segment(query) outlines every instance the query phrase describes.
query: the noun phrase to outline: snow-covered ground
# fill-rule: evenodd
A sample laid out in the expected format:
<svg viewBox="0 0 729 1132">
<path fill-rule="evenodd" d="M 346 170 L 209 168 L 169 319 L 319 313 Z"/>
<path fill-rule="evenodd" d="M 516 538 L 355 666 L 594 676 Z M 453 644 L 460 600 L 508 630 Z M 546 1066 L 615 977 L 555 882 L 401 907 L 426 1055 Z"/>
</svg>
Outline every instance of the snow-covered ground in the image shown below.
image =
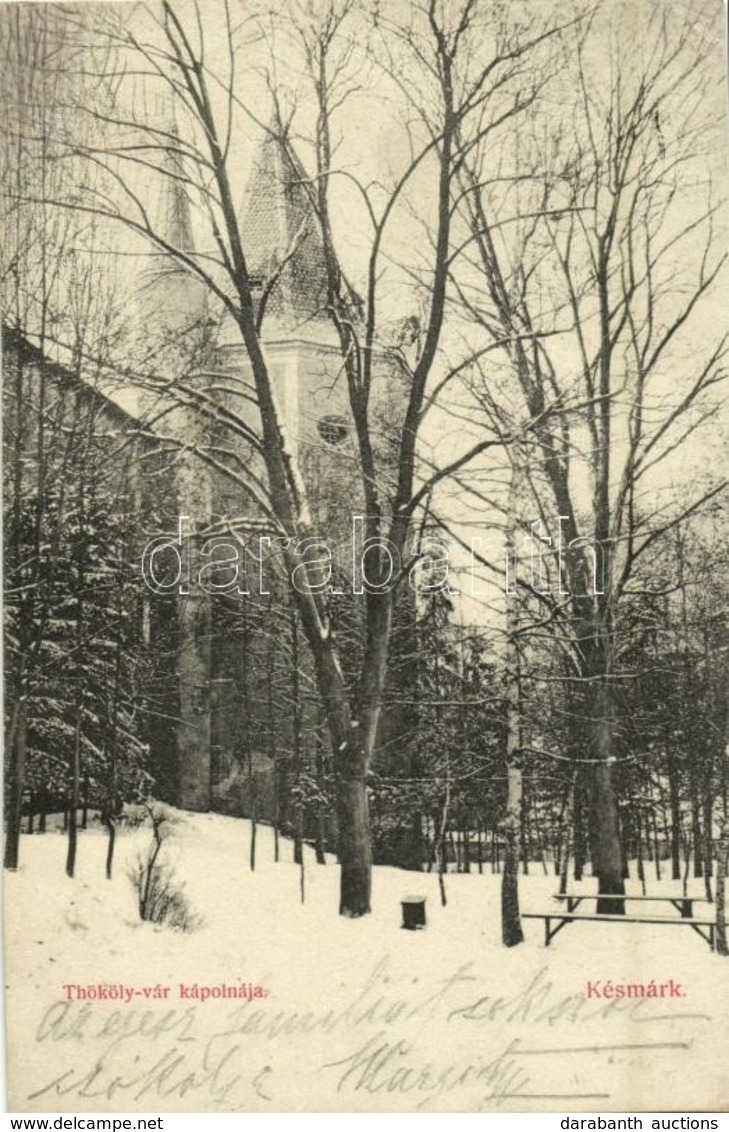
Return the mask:
<svg viewBox="0 0 729 1132">
<path fill-rule="evenodd" d="M 317 866 L 310 850 L 305 857 L 305 904 L 290 844 L 282 839 L 280 863 L 274 864 L 272 831 L 259 828 L 257 871 L 248 870 L 249 824 L 221 816 L 180 814 L 164 850 L 202 924 L 188 935 L 139 921 L 126 865 L 151 839 L 147 828 L 119 834 L 113 881 L 104 879 L 105 834 L 97 828 L 80 834 L 77 875 L 72 881 L 64 875 L 65 842 L 59 832 L 22 837 L 20 871 L 5 878 L 5 949 L 9 1052 L 9 1107 L 15 1111 L 534 1111 L 726 1110 L 729 1096 L 726 1050 L 729 1037 L 729 966 L 687 926 L 569 924 L 545 950 L 542 922 L 526 920 L 524 945 L 506 951 L 500 944 L 498 875 L 448 875 L 446 908 L 440 905 L 437 876 L 375 868 L 372 915 L 352 922 L 337 916 L 337 865 Z M 519 883 L 523 910 L 549 909 L 557 881 L 535 865 Z M 427 896 L 427 930 L 412 933 L 401 929 L 400 900 L 413 892 Z M 640 999 L 610 995 L 618 985 L 653 983 L 664 994 Z M 221 985 L 238 989 L 249 984 L 266 997 L 219 998 Z M 680 883 L 654 881 L 649 866 L 649 892 L 680 893 Z M 95 988 L 97 997 L 80 998 L 78 988 Z M 692 880 L 690 891 L 702 896 L 701 881 Z"/>
</svg>

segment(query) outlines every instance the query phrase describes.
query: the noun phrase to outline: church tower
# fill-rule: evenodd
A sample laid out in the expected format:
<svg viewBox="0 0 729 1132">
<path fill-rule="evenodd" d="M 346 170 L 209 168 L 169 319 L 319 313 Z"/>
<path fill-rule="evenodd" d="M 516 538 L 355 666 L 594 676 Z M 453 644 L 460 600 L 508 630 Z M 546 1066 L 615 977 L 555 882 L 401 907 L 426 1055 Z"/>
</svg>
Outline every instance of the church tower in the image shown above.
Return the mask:
<svg viewBox="0 0 729 1132">
<path fill-rule="evenodd" d="M 277 139 L 269 135 L 262 141 L 253 162 L 242 213 L 241 232 L 255 301 L 262 313 L 262 342 L 276 389 L 286 431 L 295 450 L 302 444 L 336 445 L 345 441 L 350 427 L 346 383 L 337 336 L 327 312 L 327 277 L 324 247 L 306 176 Z M 245 350 L 235 327 L 226 324 L 219 339 L 218 362 L 220 369 L 236 372 L 246 365 Z"/>
<path fill-rule="evenodd" d="M 183 809 L 206 812 L 211 806 L 211 709 L 210 704 L 211 598 L 194 583 L 199 571 L 199 541 L 195 535 L 209 524 L 213 506 L 213 487 L 210 472 L 199 456 L 185 446 L 204 446 L 208 436 L 207 418 L 198 411 L 192 398 L 182 390 L 163 390 L 147 396 L 144 413 L 155 432 L 182 447 L 171 447 L 164 476 L 164 498 L 159 499 L 166 523 L 183 533 L 178 545 L 180 582 L 166 630 L 171 642 L 168 678 L 170 713 L 176 721 L 154 735 L 164 792 Z M 162 388 L 166 382 L 180 381 L 188 388 L 194 388 L 195 375 L 210 357 L 207 342 L 210 332 L 207 291 L 202 281 L 167 254 L 154 255 L 142 281 L 141 300 L 149 315 L 148 325 L 159 335 L 157 373 Z M 195 245 L 191 205 L 174 151 L 165 154 L 164 178 L 156 209 L 156 231 L 174 248 L 194 255 Z M 174 123 L 165 127 L 174 136 Z"/>
<path fill-rule="evenodd" d="M 313 517 L 321 523 L 321 534 L 343 540 L 345 567 L 351 562 L 351 512 L 356 510 L 361 488 L 356 469 L 355 438 L 339 341 L 327 310 L 327 273 L 323 241 L 305 174 L 275 138 L 268 136 L 261 142 L 252 165 L 241 220 L 241 230 L 254 298 L 261 316 L 261 339 L 289 443 L 298 457 L 307 485 Z M 231 597 L 209 595 L 193 583 L 199 572 L 199 545 L 194 539 L 182 542 L 183 580 L 190 576 L 189 592 L 175 599 L 174 724 L 169 724 L 165 761 L 176 768 L 168 795 L 184 809 L 250 812 L 251 800 L 241 779 L 260 772 L 261 778 L 276 776 L 258 736 L 242 733 L 241 703 L 245 680 L 253 680 L 248 657 L 241 667 L 241 650 L 251 615 Z M 213 472 L 200 456 L 182 451 L 175 459 L 175 493 L 179 514 L 189 516 L 187 532 L 230 517 L 257 517 L 244 492 L 223 475 Z M 169 378 L 176 376 L 174 346 L 197 328 L 208 326 L 206 291 L 194 275 L 162 255 L 148 275 L 145 288 L 170 339 Z M 235 379 L 250 380 L 249 360 L 237 325 L 225 315 L 214 349 L 197 367 L 203 387 L 213 373 L 219 397 L 231 396 L 231 407 L 241 411 Z M 158 229 L 172 246 L 194 254 L 193 214 L 183 181 L 170 172 L 158 206 Z M 183 406 L 177 401 L 159 430 L 200 448 L 219 439 L 193 405 Z M 371 406 L 374 430 L 380 415 L 392 431 L 400 413 L 388 406 L 398 387 L 384 353 Z M 261 789 L 257 788 L 259 817 L 265 817 Z M 259 460 L 253 452 L 240 451 L 241 459 Z"/>
</svg>

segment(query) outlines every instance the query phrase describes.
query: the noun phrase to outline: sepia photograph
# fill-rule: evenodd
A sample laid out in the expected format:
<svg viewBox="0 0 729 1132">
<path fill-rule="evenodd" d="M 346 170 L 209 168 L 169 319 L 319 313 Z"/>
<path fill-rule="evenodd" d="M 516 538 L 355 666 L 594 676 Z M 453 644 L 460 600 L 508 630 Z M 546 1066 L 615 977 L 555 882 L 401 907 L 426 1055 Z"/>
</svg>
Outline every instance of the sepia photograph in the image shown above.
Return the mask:
<svg viewBox="0 0 729 1132">
<path fill-rule="evenodd" d="M 12 1113 L 139 1113 L 146 1128 L 162 1113 L 562 1113 L 561 1128 L 589 1127 L 572 1113 L 698 1113 L 689 1128 L 718 1128 L 706 1114 L 729 1112 L 729 948 L 726 887 L 729 862 L 729 115 L 724 0 L 122 0 L 16 2 L 0 1 L 4 780 L 3 899 L 7 1106 Z"/>
</svg>

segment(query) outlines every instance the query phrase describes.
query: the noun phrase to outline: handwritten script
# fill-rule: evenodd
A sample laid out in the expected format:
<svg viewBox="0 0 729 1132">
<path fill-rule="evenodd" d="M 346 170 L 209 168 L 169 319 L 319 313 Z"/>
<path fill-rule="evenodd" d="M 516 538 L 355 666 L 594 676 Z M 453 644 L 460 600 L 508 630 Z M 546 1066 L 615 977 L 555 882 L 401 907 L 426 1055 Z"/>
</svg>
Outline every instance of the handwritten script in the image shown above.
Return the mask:
<svg viewBox="0 0 729 1132">
<path fill-rule="evenodd" d="M 138 1107 L 209 1111 L 320 1109 L 480 1111 L 498 1108 L 611 1108 L 617 1080 L 625 1081 L 626 1068 L 647 1058 L 664 1072 L 672 1072 L 705 1032 L 710 1016 L 680 1005 L 628 999 L 593 1000 L 581 990 L 566 996 L 552 984 L 546 965 L 505 995 L 469 963 L 457 965 L 432 981 L 397 972 L 386 954 L 353 986 L 332 988 L 331 1002 L 316 1003 L 280 1001 L 274 990 L 265 1001 L 119 1004 L 58 1000 L 45 1007 L 24 1036 L 18 1055 L 26 1058 L 24 1108 L 47 1110 L 86 1103 L 96 1109 L 125 1110 Z M 622 1108 L 629 1098 L 616 1098 Z"/>
</svg>

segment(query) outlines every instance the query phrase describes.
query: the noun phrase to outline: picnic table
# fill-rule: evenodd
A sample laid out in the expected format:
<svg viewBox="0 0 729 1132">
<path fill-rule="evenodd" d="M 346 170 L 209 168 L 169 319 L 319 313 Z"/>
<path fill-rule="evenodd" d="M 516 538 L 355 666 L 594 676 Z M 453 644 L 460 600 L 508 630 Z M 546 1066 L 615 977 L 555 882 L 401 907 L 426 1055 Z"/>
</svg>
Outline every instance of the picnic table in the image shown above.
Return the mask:
<svg viewBox="0 0 729 1132">
<path fill-rule="evenodd" d="M 716 924 L 715 920 L 694 916 L 694 904 L 710 903 L 706 897 L 665 895 L 644 895 L 566 892 L 553 894 L 553 898 L 558 902 L 567 904 L 567 910 L 552 911 L 543 913 L 529 912 L 522 914 L 524 918 L 544 919 L 545 925 L 545 946 L 549 946 L 552 940 L 561 929 L 569 923 L 579 920 L 610 923 L 639 923 L 665 925 L 689 925 L 714 951 Z M 636 904 L 666 903 L 672 906 L 680 913 L 679 917 L 624 913 L 619 914 L 577 911 L 582 903 L 591 900 L 617 900 Z"/>
</svg>

